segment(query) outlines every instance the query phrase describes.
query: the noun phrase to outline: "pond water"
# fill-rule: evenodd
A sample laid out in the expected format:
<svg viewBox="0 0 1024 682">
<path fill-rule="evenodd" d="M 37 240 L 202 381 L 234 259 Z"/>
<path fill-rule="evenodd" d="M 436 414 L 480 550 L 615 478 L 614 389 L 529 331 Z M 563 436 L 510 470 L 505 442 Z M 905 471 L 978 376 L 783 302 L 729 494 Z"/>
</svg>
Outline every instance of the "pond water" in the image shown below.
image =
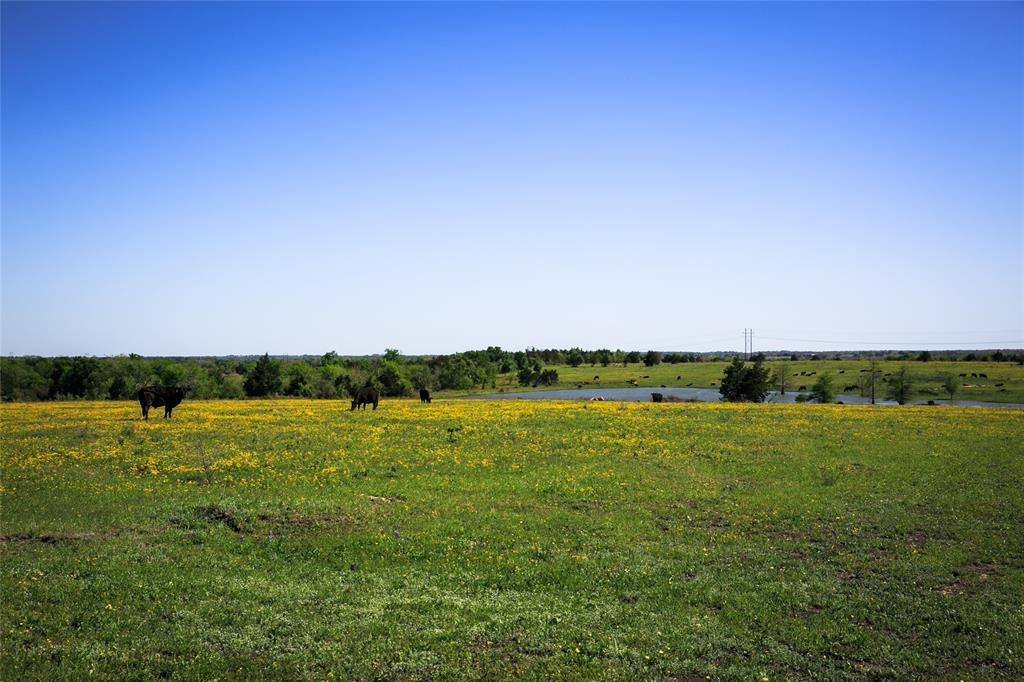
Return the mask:
<svg viewBox="0 0 1024 682">
<path fill-rule="evenodd" d="M 588 400 L 598 396 L 608 401 L 652 402 L 652 393 L 656 392 L 666 396 L 674 396 L 684 400 L 694 400 L 702 402 L 719 402 L 721 397 L 717 388 L 681 388 L 630 387 L 626 388 L 561 389 L 524 392 L 509 392 L 481 395 L 464 396 L 468 399 L 532 399 L 555 400 Z M 956 406 L 980 407 L 1024 408 L 1024 404 L 962 400 L 954 402 Z M 765 402 L 776 403 L 794 403 L 799 393 L 792 392 L 782 395 L 772 391 Z M 846 404 L 870 404 L 870 399 L 856 394 L 844 394 L 837 394 L 836 400 Z M 896 405 L 894 401 L 876 399 L 876 404 L 885 405 Z M 936 400 L 937 405 L 945 405 L 949 402 Z M 927 404 L 924 399 L 912 404 Z"/>
</svg>

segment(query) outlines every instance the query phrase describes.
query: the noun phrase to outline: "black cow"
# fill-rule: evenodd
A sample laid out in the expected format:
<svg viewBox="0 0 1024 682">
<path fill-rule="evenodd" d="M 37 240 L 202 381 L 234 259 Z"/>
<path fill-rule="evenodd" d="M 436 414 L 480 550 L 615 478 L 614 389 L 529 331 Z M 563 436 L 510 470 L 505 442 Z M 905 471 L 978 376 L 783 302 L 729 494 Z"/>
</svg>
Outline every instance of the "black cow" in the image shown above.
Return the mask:
<svg viewBox="0 0 1024 682">
<path fill-rule="evenodd" d="M 422 403 L 431 403 L 431 397 L 429 391 L 425 388 L 421 388 L 419 391 L 419 396 Z"/>
<path fill-rule="evenodd" d="M 171 418 L 173 408 L 179 405 L 185 397 L 188 387 L 170 387 L 155 386 L 140 388 L 137 393 L 140 403 L 144 420 L 148 420 L 148 414 L 150 407 L 165 407 L 164 418 Z"/>
<path fill-rule="evenodd" d="M 660 403 L 664 401 L 664 397 L 662 393 L 652 393 L 652 401 L 656 403 Z"/>
<path fill-rule="evenodd" d="M 379 402 L 379 392 L 373 387 L 367 386 L 362 388 L 357 392 L 355 398 L 352 400 L 350 412 L 360 406 L 365 410 L 365 405 L 372 403 L 375 411 Z"/>
</svg>

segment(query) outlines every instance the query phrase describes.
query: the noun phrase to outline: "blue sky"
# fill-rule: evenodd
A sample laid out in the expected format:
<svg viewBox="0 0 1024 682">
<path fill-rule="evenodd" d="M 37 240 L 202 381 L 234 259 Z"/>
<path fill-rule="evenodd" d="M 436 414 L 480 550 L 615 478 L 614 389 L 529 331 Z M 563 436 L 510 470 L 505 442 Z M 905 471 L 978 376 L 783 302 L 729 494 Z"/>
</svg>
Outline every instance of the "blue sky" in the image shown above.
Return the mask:
<svg viewBox="0 0 1024 682">
<path fill-rule="evenodd" d="M 448 352 L 487 345 L 742 350 L 742 328 L 753 327 L 760 348 L 822 348 L 1024 346 L 1024 3 L 906 4 L 504 4 L 2 3 L 2 353 L 85 354 L 371 353 L 395 346 L 408 353 Z"/>
</svg>

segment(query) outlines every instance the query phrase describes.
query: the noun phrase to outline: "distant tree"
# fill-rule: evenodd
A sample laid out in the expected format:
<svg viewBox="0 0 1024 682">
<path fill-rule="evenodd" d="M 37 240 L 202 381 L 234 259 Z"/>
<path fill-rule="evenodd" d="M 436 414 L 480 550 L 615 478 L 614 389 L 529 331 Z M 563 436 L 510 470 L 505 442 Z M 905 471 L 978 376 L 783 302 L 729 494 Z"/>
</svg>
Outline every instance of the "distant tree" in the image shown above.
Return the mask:
<svg viewBox="0 0 1024 682">
<path fill-rule="evenodd" d="M 949 394 L 949 399 L 951 404 L 961 387 L 959 379 L 955 374 L 949 373 L 944 376 L 942 386 L 943 390 Z"/>
<path fill-rule="evenodd" d="M 791 361 L 795 361 L 794 362 L 799 360 L 799 358 L 797 354 L 791 354 L 790 359 Z"/>
<path fill-rule="evenodd" d="M 522 386 L 529 386 L 533 384 L 534 373 L 530 367 L 525 367 L 519 371 L 517 375 L 518 383 Z"/>
<path fill-rule="evenodd" d="M 830 403 L 834 401 L 835 397 L 835 392 L 831 375 L 826 373 L 819 376 L 816 382 L 812 387 L 810 392 L 811 398 L 820 403 Z"/>
<path fill-rule="evenodd" d="M 433 387 L 434 379 L 433 374 L 428 366 L 424 364 L 417 364 L 409 371 L 409 377 L 413 387 L 417 390 L 425 389 L 429 389 Z M 510 371 L 510 369 L 505 372 Z"/>
<path fill-rule="evenodd" d="M 257 397 L 272 395 L 279 393 L 281 389 L 281 367 L 279 361 L 269 358 L 269 354 L 265 353 L 257 362 L 253 370 L 245 380 L 244 388 L 247 395 Z"/>
<path fill-rule="evenodd" d="M 336 352 L 332 350 L 326 353 L 322 356 L 320 364 L 323 366 L 332 366 L 340 364 L 341 360 Z"/>
<path fill-rule="evenodd" d="M 997 350 L 991 357 L 992 361 L 997 362 L 1004 362 L 1007 358 L 1001 350 Z"/>
<path fill-rule="evenodd" d="M 230 372 L 222 377 L 217 395 L 218 398 L 235 399 L 241 398 L 245 396 L 244 384 L 245 380 L 243 376 L 235 372 Z"/>
<path fill-rule="evenodd" d="M 767 394 L 769 389 L 770 374 L 768 369 L 764 367 L 763 362 L 759 357 L 749 368 L 738 355 L 725 369 L 719 390 L 724 400 L 733 402 L 742 401 L 762 402 Z"/>
<path fill-rule="evenodd" d="M 382 394 L 389 397 L 400 397 L 412 395 L 412 388 L 403 364 L 392 357 L 382 361 L 376 376 L 376 382 L 379 386 Z"/>
<path fill-rule="evenodd" d="M 913 389 L 910 371 L 907 366 L 902 366 L 897 371 L 892 374 L 888 381 L 887 397 L 903 406 L 910 398 Z"/>
<path fill-rule="evenodd" d="M 643 360 L 644 364 L 649 367 L 657 365 L 661 363 L 662 359 L 662 353 L 652 350 L 650 350 L 644 355 Z"/>
<path fill-rule="evenodd" d="M 559 378 L 557 370 L 553 369 L 545 369 L 537 377 L 537 383 L 541 385 L 551 386 L 557 384 Z"/>
<path fill-rule="evenodd" d="M 637 351 L 631 351 L 626 353 L 623 359 L 623 365 L 626 366 L 631 363 L 639 363 L 641 360 L 641 354 Z"/>
<path fill-rule="evenodd" d="M 926 350 L 920 353 L 917 359 L 921 362 L 929 362 L 932 358 L 930 351 Z"/>
<path fill-rule="evenodd" d="M 568 364 L 572 367 L 579 367 L 584 361 L 584 355 L 581 349 L 577 348 L 573 348 L 568 351 L 567 358 Z"/>
<path fill-rule="evenodd" d="M 791 373 L 791 369 L 788 364 L 784 363 L 775 368 L 773 379 L 775 384 L 778 388 L 781 395 L 785 395 L 788 381 Z"/>
</svg>

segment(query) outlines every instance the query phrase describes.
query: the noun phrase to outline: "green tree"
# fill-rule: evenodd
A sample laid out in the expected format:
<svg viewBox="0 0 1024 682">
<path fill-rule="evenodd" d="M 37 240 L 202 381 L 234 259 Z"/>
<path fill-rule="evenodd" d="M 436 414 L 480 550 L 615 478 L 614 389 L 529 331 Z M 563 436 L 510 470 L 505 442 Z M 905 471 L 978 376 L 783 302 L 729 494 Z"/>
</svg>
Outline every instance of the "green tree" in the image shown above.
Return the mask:
<svg viewBox="0 0 1024 682">
<path fill-rule="evenodd" d="M 644 364 L 649 367 L 657 365 L 661 363 L 662 359 L 662 353 L 652 350 L 650 350 L 644 355 L 643 360 Z"/>
<path fill-rule="evenodd" d="M 889 378 L 887 389 L 887 397 L 903 406 L 910 398 L 913 388 L 913 383 L 908 366 L 902 366 Z"/>
<path fill-rule="evenodd" d="M 579 367 L 584 361 L 584 354 L 580 348 L 573 348 L 569 350 L 567 357 L 568 364 L 572 367 Z"/>
<path fill-rule="evenodd" d="M 764 366 L 762 357 L 757 357 L 752 365 L 748 367 L 739 356 L 733 358 L 732 363 L 725 369 L 719 390 L 724 400 L 732 402 L 746 401 L 757 402 L 763 402 L 769 390 L 770 374 L 768 369 Z"/>
<path fill-rule="evenodd" d="M 821 374 L 812 387 L 810 392 L 811 398 L 820 403 L 830 403 L 834 401 L 835 397 L 835 391 L 831 374 Z"/>
<path fill-rule="evenodd" d="M 959 391 L 961 387 L 958 377 L 954 374 L 950 373 L 945 375 L 942 385 L 943 390 L 949 394 L 950 404 L 954 401 L 955 396 Z"/>
<path fill-rule="evenodd" d="M 405 367 L 399 362 L 394 359 L 385 359 L 381 364 L 376 378 L 383 396 L 398 397 L 412 395 L 411 383 L 406 375 Z"/>
<path fill-rule="evenodd" d="M 244 383 L 244 388 L 247 395 L 257 397 L 273 395 L 279 393 L 281 389 L 281 368 L 279 360 L 269 358 L 269 354 L 265 353 L 257 362 L 251 373 L 247 377 Z"/>
</svg>

